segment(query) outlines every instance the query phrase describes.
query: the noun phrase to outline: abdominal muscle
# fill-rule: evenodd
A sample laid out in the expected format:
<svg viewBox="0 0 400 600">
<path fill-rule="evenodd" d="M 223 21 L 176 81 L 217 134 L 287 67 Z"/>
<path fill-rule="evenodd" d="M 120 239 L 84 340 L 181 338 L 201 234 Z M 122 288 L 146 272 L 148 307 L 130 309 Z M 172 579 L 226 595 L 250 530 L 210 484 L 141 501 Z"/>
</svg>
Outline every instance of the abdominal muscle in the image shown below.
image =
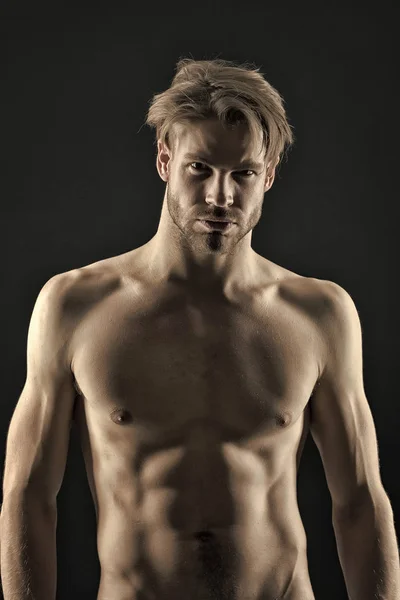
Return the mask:
<svg viewBox="0 0 400 600">
<path fill-rule="evenodd" d="M 306 538 L 296 500 L 295 473 L 289 468 L 269 486 L 262 481 L 239 482 L 231 475 L 229 497 L 224 484 L 214 479 L 200 489 L 194 488 L 192 481 L 181 488 L 161 486 L 143 487 L 139 494 L 137 485 L 126 485 L 120 494 L 114 492 L 112 498 L 98 497 L 98 550 L 101 568 L 101 580 L 97 600 L 179 600 L 183 598 L 194 600 L 315 600 L 308 574 L 306 550 Z M 102 489 L 117 489 L 105 484 Z M 195 464 L 192 473 L 197 473 Z"/>
</svg>

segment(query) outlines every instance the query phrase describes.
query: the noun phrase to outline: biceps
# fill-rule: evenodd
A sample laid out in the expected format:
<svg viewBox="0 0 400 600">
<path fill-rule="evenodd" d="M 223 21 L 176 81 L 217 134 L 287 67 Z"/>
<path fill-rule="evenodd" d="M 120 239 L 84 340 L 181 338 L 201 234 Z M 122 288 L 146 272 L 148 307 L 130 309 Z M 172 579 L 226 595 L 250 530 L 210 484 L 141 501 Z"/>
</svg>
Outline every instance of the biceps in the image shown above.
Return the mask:
<svg viewBox="0 0 400 600">
<path fill-rule="evenodd" d="M 69 443 L 70 427 L 75 396 L 73 387 L 70 381 L 65 377 L 55 381 L 46 389 L 39 389 L 32 384 L 26 383 L 18 402 L 11 420 L 7 437 L 6 454 L 3 488 L 5 493 L 12 491 L 32 490 L 46 500 L 53 501 L 60 489 L 65 469 Z"/>
<path fill-rule="evenodd" d="M 365 393 L 351 393 L 332 389 L 328 392 L 321 387 L 312 399 L 310 427 L 311 433 L 320 453 L 334 507 L 343 508 L 360 501 L 367 496 L 371 496 L 381 489 L 382 485 L 379 468 L 379 463 L 377 439 L 373 418 Z"/>
</svg>

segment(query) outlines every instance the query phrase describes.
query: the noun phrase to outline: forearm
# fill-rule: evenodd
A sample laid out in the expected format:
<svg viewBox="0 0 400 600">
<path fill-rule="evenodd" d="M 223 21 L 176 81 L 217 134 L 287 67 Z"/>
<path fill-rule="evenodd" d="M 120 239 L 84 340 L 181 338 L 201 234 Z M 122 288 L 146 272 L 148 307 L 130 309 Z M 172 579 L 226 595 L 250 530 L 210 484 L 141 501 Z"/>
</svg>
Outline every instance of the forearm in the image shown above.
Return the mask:
<svg viewBox="0 0 400 600">
<path fill-rule="evenodd" d="M 56 579 L 57 571 L 56 538 L 57 508 L 23 494 L 10 494 L 4 498 L 0 520 L 0 554 L 1 574 L 4 600 L 56 600 Z"/>
<path fill-rule="evenodd" d="M 344 576 L 350 600 L 398 600 L 400 596 L 400 579 L 399 554 L 392 511 L 389 500 L 385 498 L 379 505 L 374 507 L 372 503 L 367 503 L 350 518 L 341 516 L 333 511 L 333 523 L 340 562 Z"/>
</svg>

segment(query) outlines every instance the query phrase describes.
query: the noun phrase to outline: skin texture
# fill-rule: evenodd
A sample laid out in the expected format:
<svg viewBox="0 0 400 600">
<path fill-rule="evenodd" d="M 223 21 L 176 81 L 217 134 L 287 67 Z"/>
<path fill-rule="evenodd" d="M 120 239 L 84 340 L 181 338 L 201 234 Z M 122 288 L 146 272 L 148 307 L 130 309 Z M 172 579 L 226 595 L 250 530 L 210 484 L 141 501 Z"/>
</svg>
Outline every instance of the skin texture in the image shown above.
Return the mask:
<svg viewBox="0 0 400 600">
<path fill-rule="evenodd" d="M 306 538 L 296 500 L 296 475 L 305 439 L 310 430 L 320 450 L 336 514 L 351 512 L 365 497 L 384 498 L 379 472 L 375 430 L 363 387 L 360 326 L 356 309 L 348 294 L 335 283 L 302 277 L 258 255 L 251 247 L 251 234 L 261 215 L 264 196 L 274 181 L 276 160 L 255 171 L 255 176 L 239 176 L 241 160 L 260 159 L 261 140 L 249 140 L 244 125 L 228 131 L 215 121 L 177 125 L 174 151 L 159 143 L 156 168 L 166 187 L 158 231 L 150 241 L 134 250 L 52 278 L 38 297 L 30 330 L 28 379 L 11 424 L 8 441 L 5 480 L 6 489 L 28 486 L 54 504 L 64 473 L 70 423 L 76 421 L 97 516 L 101 580 L 97 600 L 314 600 L 307 567 Z M 230 217 L 236 223 L 224 232 L 208 230 L 197 219 Z M 13 449 L 22 431 L 30 443 L 18 452 Z M 39 403 L 47 408 L 41 419 L 31 420 Z M 190 152 L 207 158 L 207 162 L 183 158 Z M 42 324 L 40 343 L 36 329 Z"/>
</svg>

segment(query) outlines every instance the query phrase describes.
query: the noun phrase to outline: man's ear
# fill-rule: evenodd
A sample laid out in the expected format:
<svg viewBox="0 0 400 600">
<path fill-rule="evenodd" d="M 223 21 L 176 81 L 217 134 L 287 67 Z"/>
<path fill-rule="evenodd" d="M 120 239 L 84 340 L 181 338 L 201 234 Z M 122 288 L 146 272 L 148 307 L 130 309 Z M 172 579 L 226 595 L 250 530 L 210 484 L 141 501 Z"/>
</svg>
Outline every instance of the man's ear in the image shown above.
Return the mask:
<svg viewBox="0 0 400 600">
<path fill-rule="evenodd" d="M 163 181 L 168 182 L 169 174 L 169 163 L 171 159 L 171 152 L 167 145 L 158 140 L 157 145 L 157 156 L 156 165 L 158 172 L 160 176 Z"/>
<path fill-rule="evenodd" d="M 275 171 L 280 159 L 280 156 L 279 156 L 274 160 L 269 161 L 268 165 L 267 165 L 265 182 L 264 193 L 268 191 L 271 188 L 275 178 Z"/>
</svg>

